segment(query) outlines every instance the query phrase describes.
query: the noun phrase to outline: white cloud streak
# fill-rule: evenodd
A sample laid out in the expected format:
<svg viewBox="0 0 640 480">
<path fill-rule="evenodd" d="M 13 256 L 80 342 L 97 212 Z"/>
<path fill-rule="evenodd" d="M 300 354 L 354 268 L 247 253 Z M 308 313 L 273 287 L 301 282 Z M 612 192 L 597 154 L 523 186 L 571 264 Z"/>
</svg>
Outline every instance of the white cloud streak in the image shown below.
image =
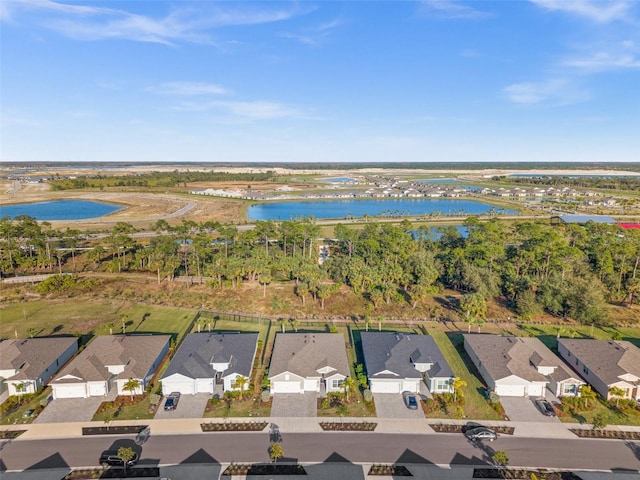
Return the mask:
<svg viewBox="0 0 640 480">
<path fill-rule="evenodd" d="M 421 6 L 421 13 L 442 18 L 459 19 L 480 19 L 490 16 L 488 12 L 481 11 L 467 5 L 461 4 L 454 0 L 422 0 L 420 4 Z"/>
<path fill-rule="evenodd" d="M 177 8 L 164 17 L 158 18 L 132 13 L 125 10 L 55 2 L 51 0 L 4 0 L 2 4 L 1 17 L 3 21 L 18 21 L 22 15 L 29 15 L 29 20 L 43 28 L 51 30 L 73 39 L 91 41 L 118 39 L 167 44 L 171 45 L 177 42 L 188 42 L 214 44 L 209 30 L 222 27 L 245 25 L 255 25 L 283 21 L 309 11 L 294 4 L 289 8 L 238 7 L 233 4 L 197 4 L 199 8 Z"/>
<path fill-rule="evenodd" d="M 256 120 L 265 120 L 289 118 L 301 117 L 302 113 L 299 109 L 283 104 L 273 102 L 259 101 L 211 101 L 209 102 L 186 102 L 174 107 L 173 110 L 184 111 L 200 111 L 221 110 L 238 117 Z"/>
<path fill-rule="evenodd" d="M 568 59 L 563 62 L 564 66 L 572 67 L 589 72 L 600 72 L 613 70 L 634 69 L 640 69 L 640 59 L 632 54 L 613 54 L 606 52 L 599 52 L 588 57 L 582 58 Z"/>
<path fill-rule="evenodd" d="M 188 96 L 211 95 L 220 95 L 232 93 L 229 90 L 219 85 L 215 84 L 197 82 L 176 81 L 172 82 L 168 82 L 146 88 L 149 92 L 161 95 L 176 96 Z"/>
<path fill-rule="evenodd" d="M 513 103 L 524 105 L 539 105 L 562 106 L 577 103 L 588 100 L 590 96 L 588 92 L 576 86 L 565 79 L 556 79 L 543 82 L 526 82 L 513 84 L 504 88 L 503 92 L 508 100 Z"/>
<path fill-rule="evenodd" d="M 625 0 L 602 1 L 584 0 L 529 0 L 533 3 L 549 11 L 558 11 L 576 15 L 598 23 L 607 23 L 620 20 L 625 20 L 629 18 L 632 2 Z"/>
</svg>

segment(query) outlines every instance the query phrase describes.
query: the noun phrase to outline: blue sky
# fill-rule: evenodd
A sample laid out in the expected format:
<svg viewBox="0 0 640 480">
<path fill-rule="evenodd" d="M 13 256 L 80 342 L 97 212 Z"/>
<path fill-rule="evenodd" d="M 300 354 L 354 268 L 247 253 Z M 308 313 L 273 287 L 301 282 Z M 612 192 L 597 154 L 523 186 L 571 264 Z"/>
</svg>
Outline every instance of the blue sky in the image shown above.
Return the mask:
<svg viewBox="0 0 640 480">
<path fill-rule="evenodd" d="M 299 1 L 295 2 L 175 1 L 66 2 L 49 0 L 4 0 L 0 3 L 1 37 L 1 161 L 244 161 L 316 162 L 471 161 L 640 161 L 640 2 L 632 0 L 375 1 Z"/>
</svg>

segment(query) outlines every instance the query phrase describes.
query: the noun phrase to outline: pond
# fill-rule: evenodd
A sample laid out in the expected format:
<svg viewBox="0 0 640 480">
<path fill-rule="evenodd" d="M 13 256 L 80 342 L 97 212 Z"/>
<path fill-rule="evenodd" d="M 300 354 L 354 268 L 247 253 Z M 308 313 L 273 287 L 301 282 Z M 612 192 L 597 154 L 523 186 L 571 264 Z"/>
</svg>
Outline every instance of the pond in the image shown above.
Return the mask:
<svg viewBox="0 0 640 480">
<path fill-rule="evenodd" d="M 334 183 L 346 183 L 353 182 L 357 181 L 353 178 L 349 177 L 334 177 L 330 178 L 325 178 L 321 179 L 322 181 Z"/>
<path fill-rule="evenodd" d="M 440 216 L 455 215 L 475 215 L 486 214 L 492 210 L 504 214 L 517 214 L 517 210 L 509 210 L 501 209 L 490 204 L 472 200 L 456 199 L 386 199 L 382 200 L 344 200 L 293 202 L 278 202 L 253 205 L 249 208 L 247 216 L 252 220 L 290 220 L 298 218 L 311 217 L 318 219 L 359 218 L 366 216 L 374 217 L 427 216 L 431 214 Z"/>
<path fill-rule="evenodd" d="M 16 216 L 25 215 L 35 218 L 40 221 L 71 220 L 78 220 L 96 218 L 111 214 L 123 208 L 123 207 L 105 203 L 91 201 L 77 200 L 62 200 L 49 202 L 29 203 L 0 206 L 0 217 L 6 217 L 15 218 Z"/>
</svg>

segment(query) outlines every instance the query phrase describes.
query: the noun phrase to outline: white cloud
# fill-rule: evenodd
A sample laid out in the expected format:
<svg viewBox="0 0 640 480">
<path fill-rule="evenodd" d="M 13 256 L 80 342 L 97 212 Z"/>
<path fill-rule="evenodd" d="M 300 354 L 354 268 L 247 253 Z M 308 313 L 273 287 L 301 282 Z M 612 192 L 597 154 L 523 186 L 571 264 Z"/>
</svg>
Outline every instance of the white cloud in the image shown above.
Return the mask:
<svg viewBox="0 0 640 480">
<path fill-rule="evenodd" d="M 223 87 L 215 84 L 197 82 L 175 81 L 173 82 L 168 82 L 147 88 L 150 92 L 162 95 L 190 96 L 205 95 L 217 95 L 230 93 L 230 91 Z"/>
<path fill-rule="evenodd" d="M 235 116 L 251 119 L 260 120 L 278 119 L 285 118 L 301 117 L 302 113 L 299 109 L 283 104 L 273 102 L 259 101 L 240 101 L 236 102 L 230 101 L 213 101 L 209 102 L 189 102 L 183 103 L 173 108 L 174 110 L 183 111 L 198 111 L 223 110 Z"/>
<path fill-rule="evenodd" d="M 238 7 L 233 4 L 207 3 L 201 2 L 197 8 L 177 8 L 165 16 L 158 18 L 132 13 L 125 10 L 56 2 L 51 0 L 6 0 L 2 2 L 1 18 L 14 20 L 22 15 L 31 15 L 30 20 L 42 27 L 74 39 L 90 41 L 113 39 L 125 39 L 143 42 L 170 44 L 181 41 L 210 44 L 214 43 L 209 31 L 220 27 L 271 23 L 285 20 L 310 11 L 295 4 L 284 8 Z"/>
<path fill-rule="evenodd" d="M 605 52 L 598 52 L 589 57 L 564 60 L 563 65 L 576 68 L 590 72 L 598 72 L 623 69 L 636 69 L 640 68 L 640 59 L 631 54 L 612 54 Z"/>
<path fill-rule="evenodd" d="M 282 38 L 291 39 L 297 41 L 306 45 L 315 46 L 321 45 L 333 32 L 337 28 L 343 25 L 344 21 L 339 18 L 333 20 L 320 25 L 307 31 L 303 34 L 288 32 L 283 32 L 277 35 Z"/>
<path fill-rule="evenodd" d="M 549 11 L 559 11 L 577 15 L 599 23 L 607 23 L 618 20 L 624 20 L 629 18 L 629 12 L 633 2 L 626 0 L 615 0 L 611 1 L 591 0 L 529 0 L 533 3 Z"/>
<path fill-rule="evenodd" d="M 581 102 L 587 100 L 590 96 L 588 92 L 571 83 L 565 79 L 555 79 L 543 82 L 528 82 L 512 84 L 504 88 L 503 91 L 509 101 L 516 104 L 531 105 L 543 104 L 557 106 L 572 104 Z"/>
<path fill-rule="evenodd" d="M 433 15 L 438 17 L 445 18 L 474 19 L 485 18 L 489 16 L 488 13 L 474 8 L 468 5 L 461 4 L 454 0 L 422 0 L 420 4 L 421 6 L 421 12 L 429 15 Z"/>
</svg>

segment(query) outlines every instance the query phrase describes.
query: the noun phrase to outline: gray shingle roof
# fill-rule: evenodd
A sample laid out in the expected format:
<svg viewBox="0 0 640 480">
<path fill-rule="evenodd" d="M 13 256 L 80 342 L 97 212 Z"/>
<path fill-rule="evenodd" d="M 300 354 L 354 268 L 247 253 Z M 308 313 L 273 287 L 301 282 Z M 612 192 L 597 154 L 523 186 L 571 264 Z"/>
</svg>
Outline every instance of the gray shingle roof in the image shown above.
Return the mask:
<svg viewBox="0 0 640 480">
<path fill-rule="evenodd" d="M 177 373 L 189 378 L 213 378 L 216 373 L 211 364 L 216 363 L 230 363 L 229 368 L 222 372 L 223 376 L 235 373 L 242 375 L 248 378 L 250 377 L 257 346 L 258 333 L 194 333 L 187 335 L 162 377 L 165 378 Z"/>
<path fill-rule="evenodd" d="M 11 378 L 17 380 L 34 380 L 59 358 L 65 351 L 75 344 L 77 350 L 77 338 L 73 337 L 51 337 L 47 338 L 38 338 L 7 340 L 0 342 L 0 370 L 21 369 L 18 373 Z"/>
<path fill-rule="evenodd" d="M 453 372 L 440 351 L 432 337 L 425 335 L 421 335 L 385 332 L 361 332 L 362 346 L 367 373 L 370 378 L 421 378 L 422 374 L 414 367 L 413 363 L 429 363 L 433 364 L 428 373 L 430 377 L 445 377 L 449 378 L 454 376 Z M 386 370 L 396 374 L 379 374 Z"/>
<path fill-rule="evenodd" d="M 304 377 L 319 377 L 318 370 L 327 365 L 338 371 L 330 374 L 339 373 L 348 377 L 350 373 L 346 352 L 344 335 L 334 333 L 277 333 L 275 341 L 269 371 L 269 377 L 288 372 Z"/>
<path fill-rule="evenodd" d="M 628 372 L 640 378 L 640 349 L 628 341 L 615 341 L 588 339 L 567 339 L 563 338 L 558 341 L 591 370 L 590 371 L 608 385 L 621 381 L 619 376 Z"/>
<path fill-rule="evenodd" d="M 494 381 L 513 375 L 529 381 L 547 382 L 546 377 L 537 371 L 536 366 L 555 367 L 554 373 L 550 376 L 558 381 L 570 378 L 576 378 L 562 360 L 554 354 L 538 338 L 507 336 L 484 334 L 464 334 L 465 341 L 473 350 L 486 370 Z"/>
<path fill-rule="evenodd" d="M 150 370 L 154 362 L 171 339 L 169 335 L 108 335 L 97 337 L 91 342 L 86 347 L 73 361 L 56 376 L 54 383 L 58 383 L 61 376 L 72 375 L 86 381 L 94 381 L 107 380 L 113 376 L 105 366 L 125 365 L 124 371 L 116 376 L 120 378 L 143 378 Z"/>
</svg>

